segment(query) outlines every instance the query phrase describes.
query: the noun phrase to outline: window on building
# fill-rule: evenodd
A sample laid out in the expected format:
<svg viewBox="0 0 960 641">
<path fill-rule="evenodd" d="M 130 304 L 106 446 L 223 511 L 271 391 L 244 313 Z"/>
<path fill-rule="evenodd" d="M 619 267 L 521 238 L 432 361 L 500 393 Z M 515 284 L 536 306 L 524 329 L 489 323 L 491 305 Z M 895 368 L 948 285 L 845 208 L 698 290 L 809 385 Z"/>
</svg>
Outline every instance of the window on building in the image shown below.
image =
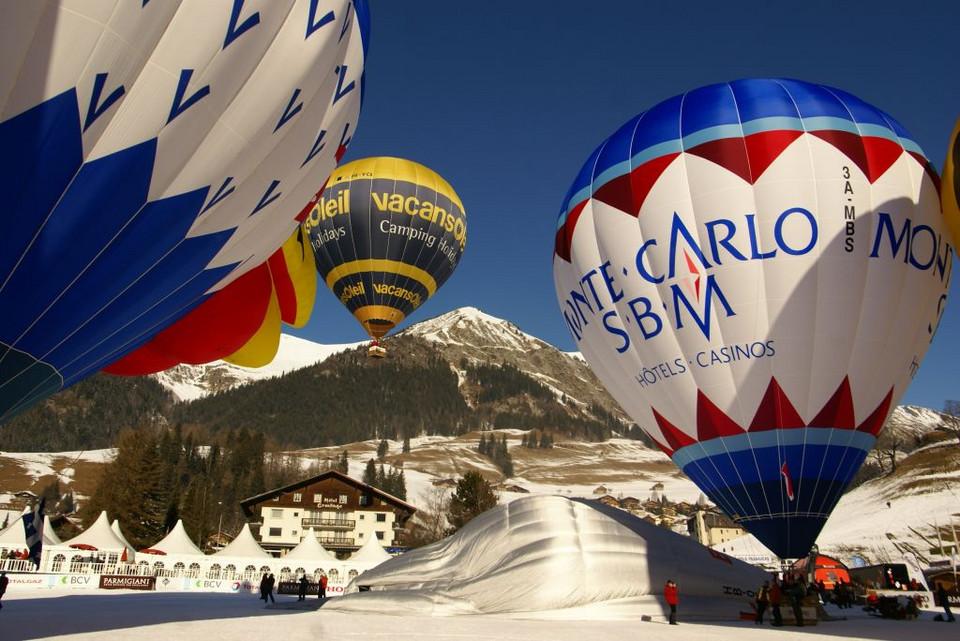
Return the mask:
<svg viewBox="0 0 960 641">
<path fill-rule="evenodd" d="M 360 514 L 359 516 L 359 520 L 365 520 L 365 516 L 364 514 Z"/>
<path fill-rule="evenodd" d="M 348 500 L 348 495 L 346 494 L 340 494 L 339 499 L 339 503 L 342 504 L 346 504 Z"/>
<path fill-rule="evenodd" d="M 376 517 L 377 522 L 385 522 L 386 520 L 386 514 L 382 513 L 378 513 L 377 512 Z"/>
<path fill-rule="evenodd" d="M 270 513 L 271 518 L 282 518 L 283 516 L 283 510 L 281 509 L 271 509 L 271 515 Z"/>
<path fill-rule="evenodd" d="M 378 540 L 383 540 L 385 535 L 386 534 L 382 531 L 376 531 L 376 535 Z"/>
<path fill-rule="evenodd" d="M 282 532 L 282 528 L 276 527 L 272 527 L 270 528 L 269 529 L 269 536 L 273 537 L 277 537 L 281 536 Z"/>
<path fill-rule="evenodd" d="M 294 502 L 301 502 L 302 500 L 302 493 L 294 493 L 294 494 L 293 498 Z"/>
<path fill-rule="evenodd" d="M 370 505 L 370 499 L 369 495 L 361 495 L 359 501 L 359 505 L 364 506 Z"/>
<path fill-rule="evenodd" d="M 274 497 L 273 498 L 274 501 L 278 501 L 280 500 L 280 496 L 278 495 Z"/>
<path fill-rule="evenodd" d="M 365 534 L 361 532 L 357 534 L 357 538 L 359 539 L 363 539 L 364 535 Z"/>
<path fill-rule="evenodd" d="M 322 493 L 314 493 L 313 496 L 313 502 L 316 503 L 321 503 L 322 501 Z"/>
</svg>

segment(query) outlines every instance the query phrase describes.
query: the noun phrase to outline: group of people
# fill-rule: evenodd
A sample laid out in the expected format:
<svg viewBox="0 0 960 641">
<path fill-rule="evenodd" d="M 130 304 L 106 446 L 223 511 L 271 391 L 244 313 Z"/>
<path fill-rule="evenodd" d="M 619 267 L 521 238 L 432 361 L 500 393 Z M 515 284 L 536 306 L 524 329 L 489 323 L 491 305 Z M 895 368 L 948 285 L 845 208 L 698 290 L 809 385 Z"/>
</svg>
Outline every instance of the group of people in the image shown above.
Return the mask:
<svg viewBox="0 0 960 641">
<path fill-rule="evenodd" d="M 276 603 L 273 592 L 276 585 L 276 581 L 275 576 L 271 573 L 264 573 L 260 582 L 260 599 L 267 603 L 271 602 Z M 308 589 L 310 583 L 305 574 L 302 574 L 298 582 L 298 601 L 305 601 Z M 318 588 L 318 598 L 322 599 L 326 599 L 326 590 L 328 583 L 328 577 L 322 573 L 317 584 Z"/>
<path fill-rule="evenodd" d="M 298 601 L 305 601 L 308 589 L 309 582 L 305 574 L 302 574 L 298 582 L 299 583 L 298 596 Z M 327 576 L 325 574 L 321 574 L 317 584 L 318 588 L 318 598 L 322 599 L 326 598 L 326 589 L 328 582 Z"/>
<path fill-rule="evenodd" d="M 808 590 L 804 577 L 794 577 L 787 575 L 781 585 L 776 576 L 766 582 L 757 590 L 755 623 L 762 626 L 765 612 L 769 606 L 771 613 L 771 622 L 775 627 L 783 626 L 783 620 L 781 606 L 785 599 L 790 605 L 797 625 L 803 627 L 803 617 L 802 606 Z"/>
<path fill-rule="evenodd" d="M 820 596 L 824 604 L 832 602 L 837 605 L 840 609 L 848 609 L 853 607 L 855 599 L 853 585 L 839 577 L 834 584 L 832 589 L 828 589 L 823 581 L 819 581 L 817 585 Z"/>
<path fill-rule="evenodd" d="M 260 599 L 265 601 L 265 603 L 270 602 L 275 602 L 273 591 L 275 586 L 276 580 L 272 573 L 264 573 L 260 582 Z"/>
</svg>

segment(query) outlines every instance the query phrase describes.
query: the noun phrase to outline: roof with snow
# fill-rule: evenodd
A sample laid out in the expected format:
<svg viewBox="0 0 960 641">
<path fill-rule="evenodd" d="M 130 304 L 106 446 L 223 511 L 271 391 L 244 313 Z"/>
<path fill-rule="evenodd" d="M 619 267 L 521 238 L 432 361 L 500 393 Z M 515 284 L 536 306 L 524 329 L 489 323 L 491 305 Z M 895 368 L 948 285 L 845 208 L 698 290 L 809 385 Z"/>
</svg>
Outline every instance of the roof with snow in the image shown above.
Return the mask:
<svg viewBox="0 0 960 641">
<path fill-rule="evenodd" d="M 249 517 L 254 516 L 254 510 L 255 506 L 266 501 L 308 486 L 323 480 L 332 478 L 340 481 L 385 502 L 389 505 L 402 509 L 410 515 L 416 512 L 416 508 L 408 503 L 376 488 L 335 470 L 327 470 L 321 474 L 295 482 L 243 500 L 240 505 L 244 512 Z"/>
<path fill-rule="evenodd" d="M 249 528 L 249 524 L 245 523 L 243 527 L 234 540 L 222 549 L 212 555 L 214 557 L 232 557 L 269 559 L 274 558 L 269 554 L 263 550 L 253 536 Z"/>
<path fill-rule="evenodd" d="M 193 542 L 189 537 L 184 526 L 181 518 L 172 530 L 160 541 L 151 547 L 151 549 L 158 550 L 169 555 L 194 556 L 204 556 L 204 554 Z"/>
</svg>

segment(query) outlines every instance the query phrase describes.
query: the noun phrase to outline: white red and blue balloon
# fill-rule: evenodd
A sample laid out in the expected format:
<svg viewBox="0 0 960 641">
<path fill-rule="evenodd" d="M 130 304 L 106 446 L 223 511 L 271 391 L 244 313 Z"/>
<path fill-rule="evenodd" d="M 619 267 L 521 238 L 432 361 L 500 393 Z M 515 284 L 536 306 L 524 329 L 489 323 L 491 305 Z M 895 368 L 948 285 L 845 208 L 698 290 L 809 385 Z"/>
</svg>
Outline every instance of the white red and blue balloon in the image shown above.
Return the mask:
<svg viewBox="0 0 960 641">
<path fill-rule="evenodd" d="M 623 408 L 716 504 L 781 557 L 805 556 L 923 359 L 944 311 L 955 251 L 940 207 L 938 173 L 905 128 L 885 113 L 844 91 L 796 80 L 747 79 L 703 87 L 660 103 L 629 121 L 596 149 L 573 182 L 559 215 L 553 260 L 556 291 L 563 318 L 589 364 Z"/>
</svg>

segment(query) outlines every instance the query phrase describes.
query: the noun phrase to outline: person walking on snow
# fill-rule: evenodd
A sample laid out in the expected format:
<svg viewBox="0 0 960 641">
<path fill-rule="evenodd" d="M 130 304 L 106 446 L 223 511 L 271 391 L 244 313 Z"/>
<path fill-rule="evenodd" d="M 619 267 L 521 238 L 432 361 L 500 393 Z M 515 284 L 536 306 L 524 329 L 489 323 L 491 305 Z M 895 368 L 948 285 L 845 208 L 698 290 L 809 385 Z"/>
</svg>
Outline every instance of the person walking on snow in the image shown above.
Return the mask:
<svg viewBox="0 0 960 641">
<path fill-rule="evenodd" d="M 304 601 L 307 593 L 308 581 L 304 573 L 299 580 L 299 584 L 298 601 Z"/>
<path fill-rule="evenodd" d="M 326 599 L 326 594 L 325 594 L 328 581 L 326 574 L 321 574 L 319 581 L 318 588 L 318 599 Z"/>
<path fill-rule="evenodd" d="M 667 603 L 670 607 L 669 624 L 673 625 L 677 625 L 676 617 L 678 602 L 678 589 L 676 583 L 672 580 L 668 580 L 664 588 L 664 597 Z"/>
<path fill-rule="evenodd" d="M 260 599 L 267 602 L 267 596 L 269 576 L 268 573 L 264 573 L 260 581 Z"/>
<path fill-rule="evenodd" d="M 269 597 L 269 601 L 275 603 L 274 595 L 273 592 L 276 580 L 273 574 L 274 573 L 270 573 L 266 580 L 267 586 L 265 601 L 265 603 Z"/>
</svg>

